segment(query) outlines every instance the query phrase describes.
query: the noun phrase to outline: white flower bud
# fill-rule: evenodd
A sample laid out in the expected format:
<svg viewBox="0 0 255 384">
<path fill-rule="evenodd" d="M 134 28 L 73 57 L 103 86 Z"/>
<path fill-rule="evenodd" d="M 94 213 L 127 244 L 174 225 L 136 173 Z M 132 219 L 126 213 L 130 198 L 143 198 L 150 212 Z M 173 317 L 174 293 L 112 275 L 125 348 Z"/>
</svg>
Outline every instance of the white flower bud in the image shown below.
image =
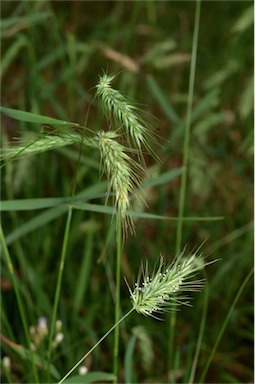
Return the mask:
<svg viewBox="0 0 255 384">
<path fill-rule="evenodd" d="M 38 321 L 38 324 L 37 329 L 38 333 L 40 336 L 44 336 L 48 334 L 48 332 L 47 319 L 44 317 L 40 317 Z"/>
<path fill-rule="evenodd" d="M 2 363 L 6 370 L 10 371 L 11 365 L 11 360 L 9 356 L 4 356 L 3 359 Z"/>
<path fill-rule="evenodd" d="M 31 336 L 35 335 L 36 331 L 36 330 L 35 326 L 30 326 L 29 331 Z"/>
<path fill-rule="evenodd" d="M 79 375 L 83 375 L 87 374 L 88 370 L 89 369 L 85 366 L 81 366 L 79 369 Z"/>
<path fill-rule="evenodd" d="M 57 345 L 61 343 L 64 338 L 64 334 L 60 332 L 56 334 L 55 338 L 55 342 Z"/>
<path fill-rule="evenodd" d="M 62 321 L 61 320 L 57 320 L 56 323 L 56 332 L 60 332 L 62 329 Z"/>
</svg>

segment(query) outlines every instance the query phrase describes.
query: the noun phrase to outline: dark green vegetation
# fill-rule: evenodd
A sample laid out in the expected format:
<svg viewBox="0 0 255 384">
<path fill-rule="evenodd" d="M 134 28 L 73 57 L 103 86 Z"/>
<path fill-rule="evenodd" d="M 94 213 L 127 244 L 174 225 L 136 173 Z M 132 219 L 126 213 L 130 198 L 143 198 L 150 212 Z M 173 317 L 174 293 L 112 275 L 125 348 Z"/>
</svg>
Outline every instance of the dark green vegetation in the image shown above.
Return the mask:
<svg viewBox="0 0 255 384">
<path fill-rule="evenodd" d="M 141 106 L 141 116 L 152 125 L 160 136 L 161 148 L 156 150 L 163 166 L 156 164 L 153 158 L 147 156 L 148 172 L 145 189 L 149 208 L 134 205 L 135 209 L 158 215 L 177 218 L 180 193 L 180 181 L 193 33 L 195 14 L 195 2 L 170 1 L 166 2 L 21 1 L 2 3 L 2 105 L 83 124 L 90 108 L 86 126 L 93 130 L 108 129 L 107 121 L 94 97 L 99 74 L 120 72 L 113 85 Z M 232 1 L 206 2 L 202 2 L 189 152 L 188 179 L 184 215 L 194 219 L 184 222 L 182 234 L 182 249 L 186 243 L 188 252 L 196 248 L 207 238 L 202 250 L 209 259 L 222 259 L 207 269 L 209 294 L 206 324 L 194 382 L 198 382 L 240 287 L 252 269 L 253 219 L 252 177 L 253 153 L 253 75 L 252 1 Z M 28 326 L 37 325 L 39 317 L 47 317 L 49 326 L 51 320 L 68 206 L 63 204 L 71 194 L 76 174 L 76 194 L 83 194 L 79 201 L 104 206 L 107 187 L 104 178 L 99 179 L 99 153 L 86 148 L 79 161 L 80 147 L 76 145 L 7 163 L 2 169 L 1 190 L 3 200 L 13 200 L 2 205 L 2 226 L 16 275 L 24 313 Z M 113 298 L 116 249 L 115 226 L 110 216 L 91 210 L 73 211 L 57 319 L 62 319 L 64 339 L 51 354 L 51 377 L 46 372 L 50 368 L 39 369 L 47 360 L 47 335 L 35 351 L 42 361 L 36 365 L 40 382 L 57 382 L 114 323 L 114 307 Z M 193 307 L 184 307 L 177 313 L 174 346 L 174 355 L 170 366 L 175 366 L 177 378 L 167 364 L 169 319 L 162 322 L 133 313 L 122 325 L 120 337 L 120 382 L 187 383 L 194 356 L 207 291 L 194 295 Z M 253 287 L 251 278 L 239 297 L 215 352 L 204 382 L 251 383 L 253 374 Z M 129 236 L 122 254 L 122 273 L 132 285 L 142 260 L 147 259 L 153 264 L 162 252 L 170 260 L 176 253 L 176 220 L 137 219 L 136 224 L 136 237 Z M 7 266 L 3 260 L 1 285 L 2 299 L 2 357 L 10 355 L 12 368 L 1 378 L 3 382 L 35 382 L 35 375 L 28 356 L 12 343 L 27 348 L 27 342 L 13 285 Z M 85 362 L 90 371 L 112 372 L 113 335 L 110 335 Z M 2 146 L 15 137 L 42 130 L 41 126 L 19 122 L 2 114 Z M 129 293 L 122 279 L 121 307 L 124 314 L 130 307 Z M 220 215 L 223 220 L 212 220 Z"/>
</svg>

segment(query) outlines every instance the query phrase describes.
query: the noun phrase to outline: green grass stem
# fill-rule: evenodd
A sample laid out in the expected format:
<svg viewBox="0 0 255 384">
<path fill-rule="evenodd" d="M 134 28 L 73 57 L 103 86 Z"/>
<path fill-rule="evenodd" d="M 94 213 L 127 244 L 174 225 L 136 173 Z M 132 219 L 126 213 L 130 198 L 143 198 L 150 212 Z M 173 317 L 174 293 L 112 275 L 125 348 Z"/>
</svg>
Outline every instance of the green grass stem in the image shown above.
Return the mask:
<svg viewBox="0 0 255 384">
<path fill-rule="evenodd" d="M 118 320 L 118 322 L 113 325 L 104 335 L 83 357 L 73 366 L 71 370 L 69 370 L 65 376 L 58 382 L 58 384 L 62 384 L 78 366 L 90 355 L 105 338 L 117 327 L 118 327 L 120 323 L 130 315 L 135 309 L 132 307 L 122 318 Z"/>
<path fill-rule="evenodd" d="M 55 328 L 57 316 L 57 312 L 59 303 L 61 287 L 62 283 L 63 272 L 65 263 L 66 255 L 67 251 L 67 247 L 70 231 L 70 230 L 73 208 L 71 204 L 68 211 L 65 230 L 62 249 L 60 263 L 58 273 L 56 289 L 53 307 L 51 323 L 49 337 L 48 354 L 47 358 L 48 360 L 48 364 L 50 364 L 52 348 L 53 335 L 54 335 Z"/>
<path fill-rule="evenodd" d="M 180 252 L 182 239 L 183 223 L 183 219 L 185 203 L 187 186 L 187 173 L 189 156 L 190 133 L 193 99 L 195 78 L 196 66 L 197 48 L 198 44 L 199 28 L 200 18 L 201 0 L 197 0 L 196 3 L 195 21 L 193 38 L 191 62 L 189 82 L 188 98 L 186 118 L 185 131 L 184 138 L 183 155 L 183 159 L 182 163 L 183 171 L 181 175 L 181 183 L 178 214 L 179 219 L 177 224 L 176 245 L 176 254 Z"/>
<path fill-rule="evenodd" d="M 244 289 L 254 272 L 254 269 L 252 269 L 247 276 L 239 289 L 233 302 L 223 323 L 222 326 L 217 335 L 214 346 L 212 347 L 211 352 L 208 359 L 203 371 L 198 382 L 199 383 L 205 383 L 205 377 L 212 362 L 213 358 L 221 340 L 224 333 L 232 315 L 236 305 Z"/>
<path fill-rule="evenodd" d="M 191 62 L 189 82 L 188 98 L 186 119 L 184 139 L 183 154 L 183 159 L 182 163 L 183 171 L 181 177 L 181 183 L 179 199 L 178 216 L 179 219 L 177 223 L 176 242 L 176 255 L 180 252 L 182 240 L 183 223 L 183 219 L 186 195 L 187 183 L 187 172 L 189 156 L 190 131 L 191 123 L 192 109 L 195 79 L 196 63 L 199 30 L 200 18 L 201 0 L 197 0 L 196 3 L 195 18 L 192 48 Z M 174 339 L 176 319 L 176 311 L 173 311 L 170 316 L 169 333 L 168 367 L 171 369 L 173 368 L 174 344 Z"/>
<path fill-rule="evenodd" d="M 209 288 L 208 284 L 205 284 L 204 291 L 204 297 L 202 309 L 202 314 L 200 323 L 200 327 L 196 343 L 196 348 L 190 373 L 190 374 L 188 382 L 189 384 L 194 383 L 194 380 L 197 366 L 200 352 L 201 350 L 202 341 L 206 322 L 208 305 L 209 297 Z"/>
<path fill-rule="evenodd" d="M 93 256 L 93 248 L 94 236 L 93 229 L 90 229 L 87 234 L 86 237 L 86 241 L 80 268 L 80 271 L 75 291 L 74 298 L 73 312 L 78 315 L 79 310 L 80 310 L 85 297 L 86 291 L 90 281 L 90 276 L 92 264 Z"/>
<path fill-rule="evenodd" d="M 51 357 L 52 348 L 52 344 L 55 328 L 57 316 L 57 312 L 59 303 L 62 283 L 63 274 L 65 263 L 67 251 L 67 247 L 69 238 L 71 224 L 73 209 L 74 207 L 72 203 L 74 199 L 76 187 L 77 173 L 81 158 L 83 139 L 80 148 L 79 155 L 77 161 L 76 170 L 72 186 L 71 201 L 69 205 L 67 216 L 65 229 L 62 248 L 59 268 L 58 273 L 57 282 L 54 301 L 52 315 L 50 330 L 49 336 L 48 355 L 47 353 L 48 361 L 48 375 L 49 373 L 49 368 Z"/>
<path fill-rule="evenodd" d="M 32 364 L 32 371 L 34 376 L 35 382 L 35 383 L 39 383 L 38 373 L 36 367 L 34 359 L 34 355 L 31 349 L 30 342 L 29 330 L 27 322 L 24 308 L 20 294 L 16 277 L 14 273 L 14 269 L 8 249 L 6 244 L 4 235 L 2 227 L 2 225 L 0 222 L 0 241 L 2 245 L 3 254 L 6 260 L 6 263 L 10 274 L 14 289 L 19 309 L 20 317 L 21 315 L 21 320 L 24 330 L 29 352 L 28 351 Z"/>
<path fill-rule="evenodd" d="M 116 271 L 116 280 L 115 303 L 115 324 L 119 323 L 120 313 L 120 277 L 121 265 L 122 243 L 122 221 L 121 212 L 119 212 L 117 218 L 117 248 Z M 114 339 L 113 362 L 113 372 L 115 376 L 115 378 L 114 383 L 117 384 L 118 372 L 118 365 L 119 343 L 119 326 L 117 325 L 115 328 Z"/>
<path fill-rule="evenodd" d="M 7 379 L 8 383 L 12 384 L 13 382 L 12 378 L 11 377 L 10 370 L 3 365 L 3 362 L 1 365 L 1 370 L 2 368 L 3 372 Z"/>
</svg>

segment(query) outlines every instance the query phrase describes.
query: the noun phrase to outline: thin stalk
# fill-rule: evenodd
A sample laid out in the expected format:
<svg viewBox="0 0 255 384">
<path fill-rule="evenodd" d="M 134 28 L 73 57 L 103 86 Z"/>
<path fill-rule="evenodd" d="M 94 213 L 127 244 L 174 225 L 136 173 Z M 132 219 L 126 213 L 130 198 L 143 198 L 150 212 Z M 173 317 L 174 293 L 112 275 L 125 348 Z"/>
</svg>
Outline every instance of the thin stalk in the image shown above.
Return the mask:
<svg viewBox="0 0 255 384">
<path fill-rule="evenodd" d="M 105 338 L 117 327 L 118 329 L 119 324 L 126 318 L 134 311 L 134 310 L 133 306 L 121 319 L 110 328 L 107 332 L 91 349 L 74 365 L 71 370 L 69 370 L 65 376 L 58 382 L 58 384 L 62 384 L 67 377 L 69 377 L 72 372 L 88 357 Z"/>
<path fill-rule="evenodd" d="M 182 162 L 183 170 L 181 178 L 180 196 L 179 198 L 178 217 L 176 239 L 176 254 L 180 253 L 182 240 L 183 222 L 184 211 L 186 195 L 187 183 L 187 172 L 189 156 L 189 151 L 190 133 L 192 110 L 193 99 L 195 78 L 196 62 L 199 31 L 200 18 L 201 0 L 196 0 L 195 20 L 192 47 L 191 65 L 190 70 L 189 83 L 188 98 L 185 128 L 183 151 L 183 160 Z M 169 333 L 168 367 L 171 369 L 173 368 L 174 340 L 174 336 L 176 320 L 176 311 L 173 311 L 170 316 Z"/>
<path fill-rule="evenodd" d="M 118 324 L 120 316 L 120 276 L 121 264 L 122 242 L 122 223 L 121 212 L 119 212 L 117 218 L 117 246 L 116 273 L 116 280 L 115 303 L 115 324 Z M 115 329 L 114 337 L 113 364 L 113 372 L 115 376 L 114 383 L 117 384 L 118 370 L 118 365 L 119 343 L 119 326 L 116 326 Z"/>
<path fill-rule="evenodd" d="M 75 195 L 76 183 L 78 167 L 80 162 L 82 149 L 83 141 L 82 141 L 75 174 L 74 181 L 72 189 L 72 200 L 69 206 L 66 223 L 64 236 L 61 254 L 59 269 L 58 273 L 56 289 L 55 294 L 52 315 L 51 324 L 49 336 L 48 355 L 47 353 L 48 361 L 48 376 L 49 374 L 49 368 L 51 356 L 52 348 L 52 342 L 56 323 L 57 313 L 59 302 L 62 283 L 63 273 L 64 269 L 67 250 L 67 247 L 70 231 L 71 222 L 73 209 L 73 205 L 72 203 Z"/>
<path fill-rule="evenodd" d="M 2 248 L 4 256 L 6 260 L 7 267 L 9 271 L 13 285 L 17 301 L 22 323 L 24 330 L 27 343 L 29 356 L 31 360 L 32 364 L 32 369 L 35 381 L 35 383 L 39 383 L 38 373 L 36 367 L 34 359 L 34 355 L 31 349 L 30 344 L 30 339 L 29 332 L 24 309 L 17 282 L 16 277 L 14 273 L 14 269 L 9 252 L 9 251 L 6 244 L 1 223 L 0 226 L 0 241 L 2 245 Z"/>
<path fill-rule="evenodd" d="M 169 372 L 173 369 L 174 365 L 174 338 L 175 334 L 176 316 L 176 311 L 174 307 L 171 313 L 170 312 L 169 325 L 169 332 L 168 351 L 168 368 L 169 366 L 168 372 Z"/>
<path fill-rule="evenodd" d="M 196 371 L 198 361 L 200 352 L 201 350 L 202 341 L 205 327 L 207 313 L 209 294 L 209 289 L 208 285 L 205 285 L 204 296 L 203 306 L 199 332 L 196 344 L 196 348 L 191 370 L 188 382 L 190 384 L 194 382 L 194 379 Z"/>
<path fill-rule="evenodd" d="M 185 201 L 186 197 L 187 181 L 187 172 L 189 157 L 190 128 L 191 126 L 192 109 L 194 89 L 195 78 L 196 64 L 197 51 L 199 31 L 200 18 L 201 0 L 197 0 L 196 2 L 195 21 L 193 37 L 191 62 L 189 82 L 188 100 L 185 126 L 185 130 L 183 152 L 183 160 L 182 162 L 183 170 L 181 178 L 181 185 L 179 203 L 178 218 L 176 240 L 176 254 L 180 252 L 181 248 L 183 225 L 183 220 Z"/>
<path fill-rule="evenodd" d="M 51 324 L 49 336 L 48 357 L 48 364 L 50 364 L 50 361 L 52 349 L 51 347 L 55 328 L 57 313 L 59 301 L 62 282 L 63 272 L 64 268 L 67 249 L 67 245 L 69 237 L 71 220 L 72 216 L 73 207 L 71 204 L 68 211 L 65 230 L 63 243 L 60 262 L 57 280 L 56 290 L 55 295 L 53 307 Z"/>
<path fill-rule="evenodd" d="M 10 370 L 11 369 L 6 368 L 3 364 L 2 362 L 2 366 L 3 372 L 7 379 L 9 384 L 13 384 L 13 381 L 11 377 Z"/>
<path fill-rule="evenodd" d="M 198 383 L 205 383 L 205 377 L 210 366 L 216 351 L 219 345 L 221 339 L 224 333 L 228 323 L 233 313 L 235 307 L 243 291 L 249 280 L 254 272 L 253 268 L 248 275 L 239 289 L 226 317 L 218 334 L 214 345 L 212 349 L 209 357 L 203 371 L 199 380 Z"/>
</svg>

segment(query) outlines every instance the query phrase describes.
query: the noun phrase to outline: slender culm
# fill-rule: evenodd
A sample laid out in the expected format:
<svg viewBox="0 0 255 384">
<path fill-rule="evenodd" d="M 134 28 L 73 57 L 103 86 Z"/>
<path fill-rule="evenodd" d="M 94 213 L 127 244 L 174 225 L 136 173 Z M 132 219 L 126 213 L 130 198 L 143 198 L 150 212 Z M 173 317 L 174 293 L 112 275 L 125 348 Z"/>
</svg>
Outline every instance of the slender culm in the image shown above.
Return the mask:
<svg viewBox="0 0 255 384">
<path fill-rule="evenodd" d="M 161 161 L 153 150 L 151 145 L 153 142 L 157 144 L 156 136 L 149 125 L 145 123 L 141 117 L 137 113 L 137 108 L 129 102 L 129 100 L 118 91 L 111 87 L 111 83 L 115 76 L 116 75 L 111 75 L 103 74 L 99 79 L 97 86 L 96 96 L 100 99 L 104 112 L 107 118 L 114 121 L 115 125 L 117 124 L 123 131 L 129 146 L 137 150 L 138 156 L 143 160 L 143 151 L 147 150 L 157 161 Z"/>
</svg>

